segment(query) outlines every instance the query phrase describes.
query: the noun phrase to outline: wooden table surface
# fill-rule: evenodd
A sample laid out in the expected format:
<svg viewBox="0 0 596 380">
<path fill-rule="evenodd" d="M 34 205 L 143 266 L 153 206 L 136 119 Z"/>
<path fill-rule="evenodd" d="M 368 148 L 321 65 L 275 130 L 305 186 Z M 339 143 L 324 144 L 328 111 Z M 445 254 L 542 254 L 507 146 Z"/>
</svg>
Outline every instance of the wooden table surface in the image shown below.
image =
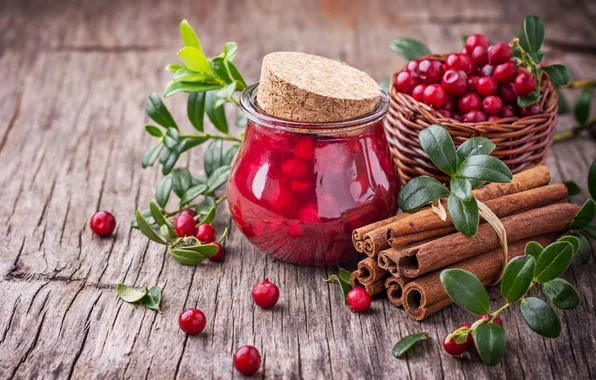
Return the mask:
<svg viewBox="0 0 596 380">
<path fill-rule="evenodd" d="M 596 61 L 596 3 L 589 1 L 488 1 L 451 0 L 442 2 L 294 0 L 290 1 L 151 2 L 86 0 L 82 1 L 3 1 L 0 9 L 0 143 L 0 378 L 239 378 L 232 366 L 232 354 L 241 344 L 256 345 L 264 357 L 259 377 L 316 378 L 596 378 L 596 259 L 582 266 L 575 260 L 565 277 L 578 288 L 582 302 L 576 310 L 562 313 L 563 332 L 557 340 L 544 339 L 530 332 L 515 306 L 504 313 L 508 344 L 505 360 L 489 369 L 473 357 L 451 358 L 442 351 L 441 340 L 447 332 L 473 316 L 453 306 L 420 323 L 409 320 L 402 309 L 391 307 L 384 299 L 374 302 L 370 314 L 353 314 L 343 305 L 337 286 L 322 282 L 336 267 L 303 267 L 272 260 L 252 247 L 232 224 L 229 213 L 223 206 L 215 223 L 217 228 L 232 227 L 224 264 L 209 263 L 195 268 L 182 266 L 170 259 L 163 247 L 152 243 L 128 225 L 137 206 L 147 206 L 160 175 L 156 168 L 143 170 L 139 163 L 151 140 L 143 131 L 145 98 L 153 89 L 161 93 L 168 79 L 163 65 L 174 62 L 180 44 L 177 23 L 185 17 L 197 28 L 208 55 L 218 54 L 225 41 L 239 42 L 238 65 L 250 83 L 257 79 L 262 55 L 275 50 L 294 50 L 341 58 L 380 80 L 405 63 L 386 47 L 395 37 L 411 37 L 426 41 L 437 53 L 460 50 L 460 34 L 486 32 L 493 39 L 507 39 L 517 32 L 525 15 L 536 14 L 547 24 L 546 47 L 579 78 L 594 78 Z M 556 144 L 547 161 L 555 181 L 575 180 L 584 192 L 571 200 L 580 204 L 587 197 L 586 178 L 589 164 L 596 156 L 596 142 L 585 136 Z M 163 288 L 163 314 L 119 301 L 114 288 L 119 281 L 138 286 L 158 284 Z M 250 297 L 250 288 L 266 276 L 280 286 L 282 296 L 274 310 L 256 308 Z M 177 316 L 186 307 L 198 307 L 207 314 L 206 332 L 190 337 L 178 330 Z M 89 217 L 98 209 L 112 210 L 119 223 L 113 238 L 99 238 L 88 229 Z M 428 330 L 434 340 L 422 343 L 400 360 L 391 356 L 392 345 L 403 335 Z M 178 95 L 166 100 L 176 119 L 185 120 L 185 96 Z M 180 159 L 194 171 L 202 170 L 200 148 Z M 496 288 L 490 291 L 493 308 L 502 302 Z M 568 115 L 559 121 L 559 131 L 573 126 Z"/>
</svg>

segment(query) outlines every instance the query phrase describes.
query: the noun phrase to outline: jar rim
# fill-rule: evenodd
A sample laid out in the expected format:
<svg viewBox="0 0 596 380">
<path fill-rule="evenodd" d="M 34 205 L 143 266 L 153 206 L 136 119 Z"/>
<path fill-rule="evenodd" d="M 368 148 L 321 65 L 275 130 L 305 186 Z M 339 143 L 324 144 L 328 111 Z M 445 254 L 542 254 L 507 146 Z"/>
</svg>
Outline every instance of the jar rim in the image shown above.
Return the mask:
<svg viewBox="0 0 596 380">
<path fill-rule="evenodd" d="M 294 129 L 300 129 L 302 132 L 315 131 L 321 132 L 323 130 L 332 131 L 360 128 L 377 122 L 385 116 L 389 107 L 389 99 L 387 94 L 383 89 L 379 88 L 380 98 L 373 110 L 357 118 L 347 120 L 328 122 L 313 122 L 297 121 L 280 118 L 267 113 L 256 104 L 256 98 L 259 82 L 245 88 L 240 97 L 240 105 L 242 111 L 248 119 L 266 127 Z"/>
</svg>

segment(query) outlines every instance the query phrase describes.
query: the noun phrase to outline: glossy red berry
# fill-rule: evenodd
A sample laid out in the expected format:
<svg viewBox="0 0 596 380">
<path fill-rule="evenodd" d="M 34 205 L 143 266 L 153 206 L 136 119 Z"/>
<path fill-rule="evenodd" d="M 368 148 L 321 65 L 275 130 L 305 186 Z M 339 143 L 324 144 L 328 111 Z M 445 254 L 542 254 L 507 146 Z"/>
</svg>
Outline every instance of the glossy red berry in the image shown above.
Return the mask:
<svg viewBox="0 0 596 380">
<path fill-rule="evenodd" d="M 500 119 L 500 117 L 496 115 L 490 115 L 487 120 L 487 121 L 492 122 L 496 121 Z"/>
<path fill-rule="evenodd" d="M 415 87 L 414 88 L 411 95 L 416 100 L 420 102 L 423 102 L 423 93 L 427 85 L 421 84 L 420 84 Z"/>
<path fill-rule="evenodd" d="M 427 86 L 423 93 L 423 102 L 428 105 L 432 106 L 437 109 L 441 108 L 447 98 L 445 91 L 440 85 L 436 84 L 432 84 Z"/>
<path fill-rule="evenodd" d="M 461 70 L 457 70 L 451 69 L 446 71 L 442 79 L 442 86 L 445 91 L 452 95 L 457 96 L 461 96 L 467 92 L 467 84 L 468 78 L 466 73 Z"/>
<path fill-rule="evenodd" d="M 518 95 L 523 97 L 528 95 L 533 92 L 536 88 L 536 77 L 532 74 L 523 72 L 518 74 L 514 82 L 515 89 Z"/>
<path fill-rule="evenodd" d="M 454 99 L 453 97 L 448 96 L 441 108 L 441 110 L 457 111 L 457 104 Z"/>
<path fill-rule="evenodd" d="M 279 291 L 278 287 L 267 279 L 255 285 L 252 290 L 252 296 L 253 300 L 256 304 L 262 308 L 267 309 L 272 308 L 277 302 L 279 298 Z"/>
<path fill-rule="evenodd" d="M 540 113 L 540 106 L 537 102 L 527 107 L 520 107 L 519 109 L 519 113 L 521 117 L 525 117 L 535 115 Z"/>
<path fill-rule="evenodd" d="M 475 93 L 471 92 L 461 97 L 458 101 L 458 107 L 461 113 L 464 114 L 474 110 L 479 110 L 481 107 L 481 99 L 479 95 Z"/>
<path fill-rule="evenodd" d="M 315 148 L 314 141 L 309 138 L 301 138 L 295 145 L 293 149 L 294 156 L 300 159 L 308 161 L 312 160 L 314 157 Z"/>
<path fill-rule="evenodd" d="M 213 256 L 209 257 L 209 260 L 213 262 L 223 261 L 225 253 L 224 248 L 219 242 L 213 242 L 210 244 L 213 244 L 217 246 L 218 248 L 218 250 Z"/>
<path fill-rule="evenodd" d="M 476 91 L 476 85 L 478 81 L 479 77 L 477 76 L 469 76 L 468 78 L 467 89 L 468 91 L 466 92 L 472 92 Z"/>
<path fill-rule="evenodd" d="M 492 323 L 495 323 L 499 325 L 503 326 L 503 323 L 501 318 L 497 316 L 493 319 Z M 489 320 L 491 317 L 491 315 L 483 315 L 485 316 L 480 316 L 476 319 L 479 320 Z"/>
<path fill-rule="evenodd" d="M 248 345 L 239 348 L 235 353 L 233 359 L 234 367 L 240 372 L 245 375 L 251 375 L 255 373 L 259 370 L 261 363 L 261 356 L 259 352 L 255 347 Z"/>
<path fill-rule="evenodd" d="M 418 60 L 413 60 L 409 61 L 406 67 L 406 71 L 407 70 L 415 76 L 413 77 L 417 77 L 418 75 L 418 68 L 420 61 Z"/>
<path fill-rule="evenodd" d="M 508 82 L 500 85 L 497 91 L 497 94 L 505 104 L 516 104 L 518 95 L 516 91 L 514 83 Z"/>
<path fill-rule="evenodd" d="M 476 46 L 470 55 L 471 59 L 475 65 L 479 67 L 483 67 L 484 65 L 488 64 L 488 49 L 482 46 Z"/>
<path fill-rule="evenodd" d="M 402 93 L 411 94 L 413 89 L 418 84 L 411 72 L 407 71 L 401 71 L 397 76 L 395 82 L 395 86 L 398 91 Z"/>
<path fill-rule="evenodd" d="M 307 177 L 309 173 L 309 166 L 306 161 L 298 159 L 292 158 L 283 162 L 281 166 L 282 171 L 284 175 L 289 177 L 301 179 Z"/>
<path fill-rule="evenodd" d="M 111 235 L 114 230 L 116 225 L 116 221 L 113 215 L 106 211 L 97 211 L 92 217 L 90 221 L 90 227 L 92 231 L 98 235 L 103 237 Z"/>
<path fill-rule="evenodd" d="M 494 66 L 487 64 L 488 65 L 484 65 L 480 70 L 480 76 L 487 77 L 492 77 L 494 72 Z"/>
<path fill-rule="evenodd" d="M 448 336 L 444 339 L 443 344 L 445 351 L 449 354 L 453 356 L 458 356 L 466 352 L 467 350 L 473 342 L 472 334 L 469 331 L 466 341 L 463 343 L 458 344 L 452 336 L 450 340 L 446 340 L 450 337 Z M 467 323 L 460 326 L 457 328 L 471 328 L 471 324 Z"/>
<path fill-rule="evenodd" d="M 501 118 L 512 117 L 516 117 L 517 115 L 515 107 L 511 105 L 503 105 L 499 115 Z"/>
<path fill-rule="evenodd" d="M 465 50 L 468 54 L 472 54 L 473 50 L 478 46 L 485 47 L 483 48 L 488 49 L 489 45 L 489 39 L 485 36 L 481 34 L 473 34 L 467 37 L 465 44 Z"/>
<path fill-rule="evenodd" d="M 174 223 L 174 227 L 176 234 L 180 237 L 192 236 L 196 232 L 196 227 L 194 218 L 188 214 L 179 214 Z"/>
<path fill-rule="evenodd" d="M 497 83 L 494 78 L 490 77 L 483 77 L 479 78 L 476 84 L 476 91 L 481 95 L 485 97 L 488 96 L 494 95 L 497 91 Z"/>
<path fill-rule="evenodd" d="M 346 301 L 348 305 L 352 312 L 360 312 L 368 310 L 370 306 L 371 302 L 371 297 L 364 288 L 352 288 L 348 293 L 346 297 Z"/>
<path fill-rule="evenodd" d="M 188 334 L 197 334 L 201 332 L 205 328 L 206 324 L 206 318 L 204 314 L 200 310 L 193 308 L 189 308 L 180 314 L 178 320 L 179 326 L 182 330 Z"/>
<path fill-rule="evenodd" d="M 478 110 L 474 110 L 467 113 L 463 116 L 463 122 L 468 123 L 477 123 L 486 121 L 486 114 L 482 111 Z"/>
<path fill-rule="evenodd" d="M 507 82 L 512 82 L 515 78 L 517 74 L 517 70 L 513 62 L 506 62 L 495 67 L 493 75 L 496 81 L 502 83 Z"/>
<path fill-rule="evenodd" d="M 197 214 L 195 210 L 191 209 L 185 209 L 178 214 L 181 215 L 188 215 L 194 218 L 196 215 Z"/>
<path fill-rule="evenodd" d="M 216 236 L 216 232 L 214 228 L 209 224 L 201 224 L 196 228 L 196 232 L 195 237 L 200 241 L 203 243 L 211 243 L 211 242 L 215 241 Z"/>
<path fill-rule="evenodd" d="M 495 115 L 499 114 L 502 108 L 503 104 L 500 98 L 496 96 L 488 96 L 482 100 L 482 108 L 484 112 L 491 115 Z"/>
<path fill-rule="evenodd" d="M 447 118 L 453 118 L 454 116 L 454 112 L 453 112 L 448 109 L 443 108 L 439 110 L 438 110 L 440 114 Z"/>
<path fill-rule="evenodd" d="M 491 47 L 488 51 L 488 59 L 490 64 L 495 65 L 499 65 L 509 61 L 512 55 L 512 48 L 505 42 L 499 42 Z"/>
<path fill-rule="evenodd" d="M 470 57 L 466 54 L 452 54 L 448 56 L 446 61 L 446 65 L 449 69 L 460 70 L 464 71 L 467 75 L 471 73 L 474 65 Z"/>
<path fill-rule="evenodd" d="M 442 65 L 440 61 L 434 60 L 425 59 L 420 62 L 418 66 L 418 73 L 420 81 L 424 84 L 432 84 L 440 82 L 444 71 Z"/>
</svg>

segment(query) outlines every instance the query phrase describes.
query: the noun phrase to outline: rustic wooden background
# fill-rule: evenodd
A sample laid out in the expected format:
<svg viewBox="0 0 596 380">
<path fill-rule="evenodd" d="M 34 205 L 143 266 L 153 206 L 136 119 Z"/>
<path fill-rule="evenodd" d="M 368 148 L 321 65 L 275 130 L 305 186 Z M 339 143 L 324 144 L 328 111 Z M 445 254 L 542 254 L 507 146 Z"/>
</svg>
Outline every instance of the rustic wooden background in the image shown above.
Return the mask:
<svg viewBox="0 0 596 380">
<path fill-rule="evenodd" d="M 518 30 L 525 15 L 538 14 L 547 24 L 546 47 L 562 62 L 568 65 L 575 78 L 596 77 L 596 3 L 589 1 L 525 1 L 453 0 L 438 2 L 387 1 L 183 1 L 2 1 L 0 16 L 0 164 L 0 378 L 238 378 L 232 367 L 232 354 L 239 345 L 254 344 L 264 356 L 259 376 L 297 378 L 594 378 L 596 374 L 596 309 L 596 259 L 583 266 L 575 261 L 566 277 L 579 289 L 582 304 L 574 311 L 562 313 L 563 333 L 557 340 L 542 339 L 528 330 L 515 307 L 503 314 L 509 342 L 504 362 L 489 369 L 473 357 L 451 358 L 441 350 L 441 337 L 471 315 L 453 306 L 422 323 L 410 321 L 403 311 L 379 299 L 368 314 L 352 314 L 343 306 L 337 286 L 322 282 L 336 267 L 302 267 L 271 260 L 250 246 L 236 229 L 231 230 L 225 263 L 186 268 L 171 260 L 162 247 L 150 242 L 128 224 L 136 207 L 147 205 L 160 174 L 155 170 L 141 170 L 140 161 L 151 140 L 143 131 L 145 98 L 153 90 L 161 91 L 168 80 L 162 66 L 176 61 L 179 21 L 185 17 L 196 27 L 209 54 L 218 54 L 224 42 L 232 40 L 239 42 L 238 64 L 251 83 L 257 79 L 262 55 L 275 50 L 295 50 L 341 58 L 381 80 L 405 63 L 386 47 L 393 38 L 409 36 L 426 41 L 436 52 L 459 51 L 461 34 L 483 31 L 494 39 L 508 39 Z M 555 145 L 547 162 L 555 180 L 576 180 L 585 192 L 571 200 L 582 203 L 587 194 L 585 180 L 589 164 L 596 156 L 596 142 L 585 136 Z M 119 301 L 113 287 L 120 281 L 138 286 L 158 284 L 163 287 L 163 315 Z M 278 306 L 266 312 L 253 305 L 249 289 L 266 276 L 279 285 L 282 295 Z M 177 315 L 191 305 L 204 310 L 209 321 L 205 333 L 189 337 L 178 329 Z M 119 222 L 114 238 L 97 238 L 88 227 L 88 219 L 98 209 L 112 210 Z M 428 330 L 433 337 L 400 360 L 391 357 L 391 346 L 403 335 Z M 185 120 L 184 95 L 166 100 L 178 120 Z M 202 170 L 199 149 L 180 160 L 194 171 Z M 215 224 L 220 230 L 232 223 L 224 206 Z M 560 131 L 573 125 L 569 116 L 559 122 Z M 491 289 L 492 306 L 500 305 L 497 289 Z"/>
</svg>

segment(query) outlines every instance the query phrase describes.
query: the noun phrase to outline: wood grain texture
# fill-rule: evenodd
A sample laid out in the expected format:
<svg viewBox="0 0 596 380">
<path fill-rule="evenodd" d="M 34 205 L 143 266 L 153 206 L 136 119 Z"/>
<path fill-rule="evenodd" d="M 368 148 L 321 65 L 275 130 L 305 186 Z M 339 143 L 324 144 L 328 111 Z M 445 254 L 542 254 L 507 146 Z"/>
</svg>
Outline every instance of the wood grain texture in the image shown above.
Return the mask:
<svg viewBox="0 0 596 380">
<path fill-rule="evenodd" d="M 402 310 L 383 300 L 375 301 L 369 314 L 351 314 L 344 305 L 336 285 L 322 282 L 336 267 L 300 267 L 270 259 L 250 246 L 235 228 L 231 229 L 225 264 L 209 263 L 196 268 L 184 267 L 169 259 L 165 251 L 128 226 L 136 206 L 148 205 L 160 174 L 155 170 L 141 170 L 140 161 L 151 140 L 143 133 L 145 97 L 153 90 L 161 91 L 168 80 L 162 66 L 173 61 L 180 43 L 176 25 L 185 17 L 196 27 L 209 55 L 216 54 L 226 40 L 239 42 L 238 65 L 250 83 L 258 79 L 261 56 L 274 50 L 294 50 L 341 58 L 380 80 L 406 63 L 386 48 L 391 39 L 399 36 L 423 39 L 437 52 L 459 50 L 459 35 L 478 31 L 503 40 L 516 32 L 525 14 L 538 14 L 547 22 L 547 48 L 569 67 L 575 77 L 594 77 L 596 7 L 590 2 L 508 2 L 456 0 L 423 4 L 406 1 L 250 1 L 246 2 L 82 1 L 50 2 L 37 0 L 0 3 L 0 112 L 0 242 L 0 378 L 146 378 L 235 378 L 231 356 L 240 345 L 253 344 L 263 353 L 262 378 L 477 378 L 595 378 L 596 328 L 589 322 L 596 313 L 596 259 L 582 266 L 575 260 L 565 277 L 578 288 L 582 302 L 576 311 L 562 313 L 563 333 L 557 340 L 546 340 L 528 331 L 516 307 L 504 312 L 508 346 L 505 361 L 489 369 L 470 356 L 451 358 L 440 349 L 442 336 L 472 315 L 452 306 L 421 323 L 410 321 Z M 547 162 L 555 181 L 575 180 L 584 192 L 571 200 L 581 203 L 587 194 L 585 179 L 590 162 L 596 157 L 596 143 L 586 137 L 557 144 Z M 121 302 L 113 289 L 118 281 L 137 286 L 159 284 L 163 289 L 163 314 Z M 255 307 L 250 297 L 251 287 L 266 276 L 279 285 L 282 294 L 280 304 L 270 311 Z M 178 330 L 177 315 L 191 305 L 207 312 L 207 332 L 189 337 Z M 90 232 L 87 221 L 96 209 L 110 209 L 119 221 L 114 237 L 101 239 Z M 391 347 L 401 336 L 427 330 L 434 340 L 418 345 L 401 360 L 391 357 Z M 185 120 L 185 96 L 177 95 L 166 101 L 177 120 Z M 180 159 L 195 172 L 202 170 L 200 148 Z M 223 207 L 214 225 L 219 229 L 232 226 L 229 214 Z M 489 290 L 493 308 L 501 303 L 497 289 Z M 571 117 L 564 116 L 558 126 L 561 131 L 572 126 Z"/>
</svg>

